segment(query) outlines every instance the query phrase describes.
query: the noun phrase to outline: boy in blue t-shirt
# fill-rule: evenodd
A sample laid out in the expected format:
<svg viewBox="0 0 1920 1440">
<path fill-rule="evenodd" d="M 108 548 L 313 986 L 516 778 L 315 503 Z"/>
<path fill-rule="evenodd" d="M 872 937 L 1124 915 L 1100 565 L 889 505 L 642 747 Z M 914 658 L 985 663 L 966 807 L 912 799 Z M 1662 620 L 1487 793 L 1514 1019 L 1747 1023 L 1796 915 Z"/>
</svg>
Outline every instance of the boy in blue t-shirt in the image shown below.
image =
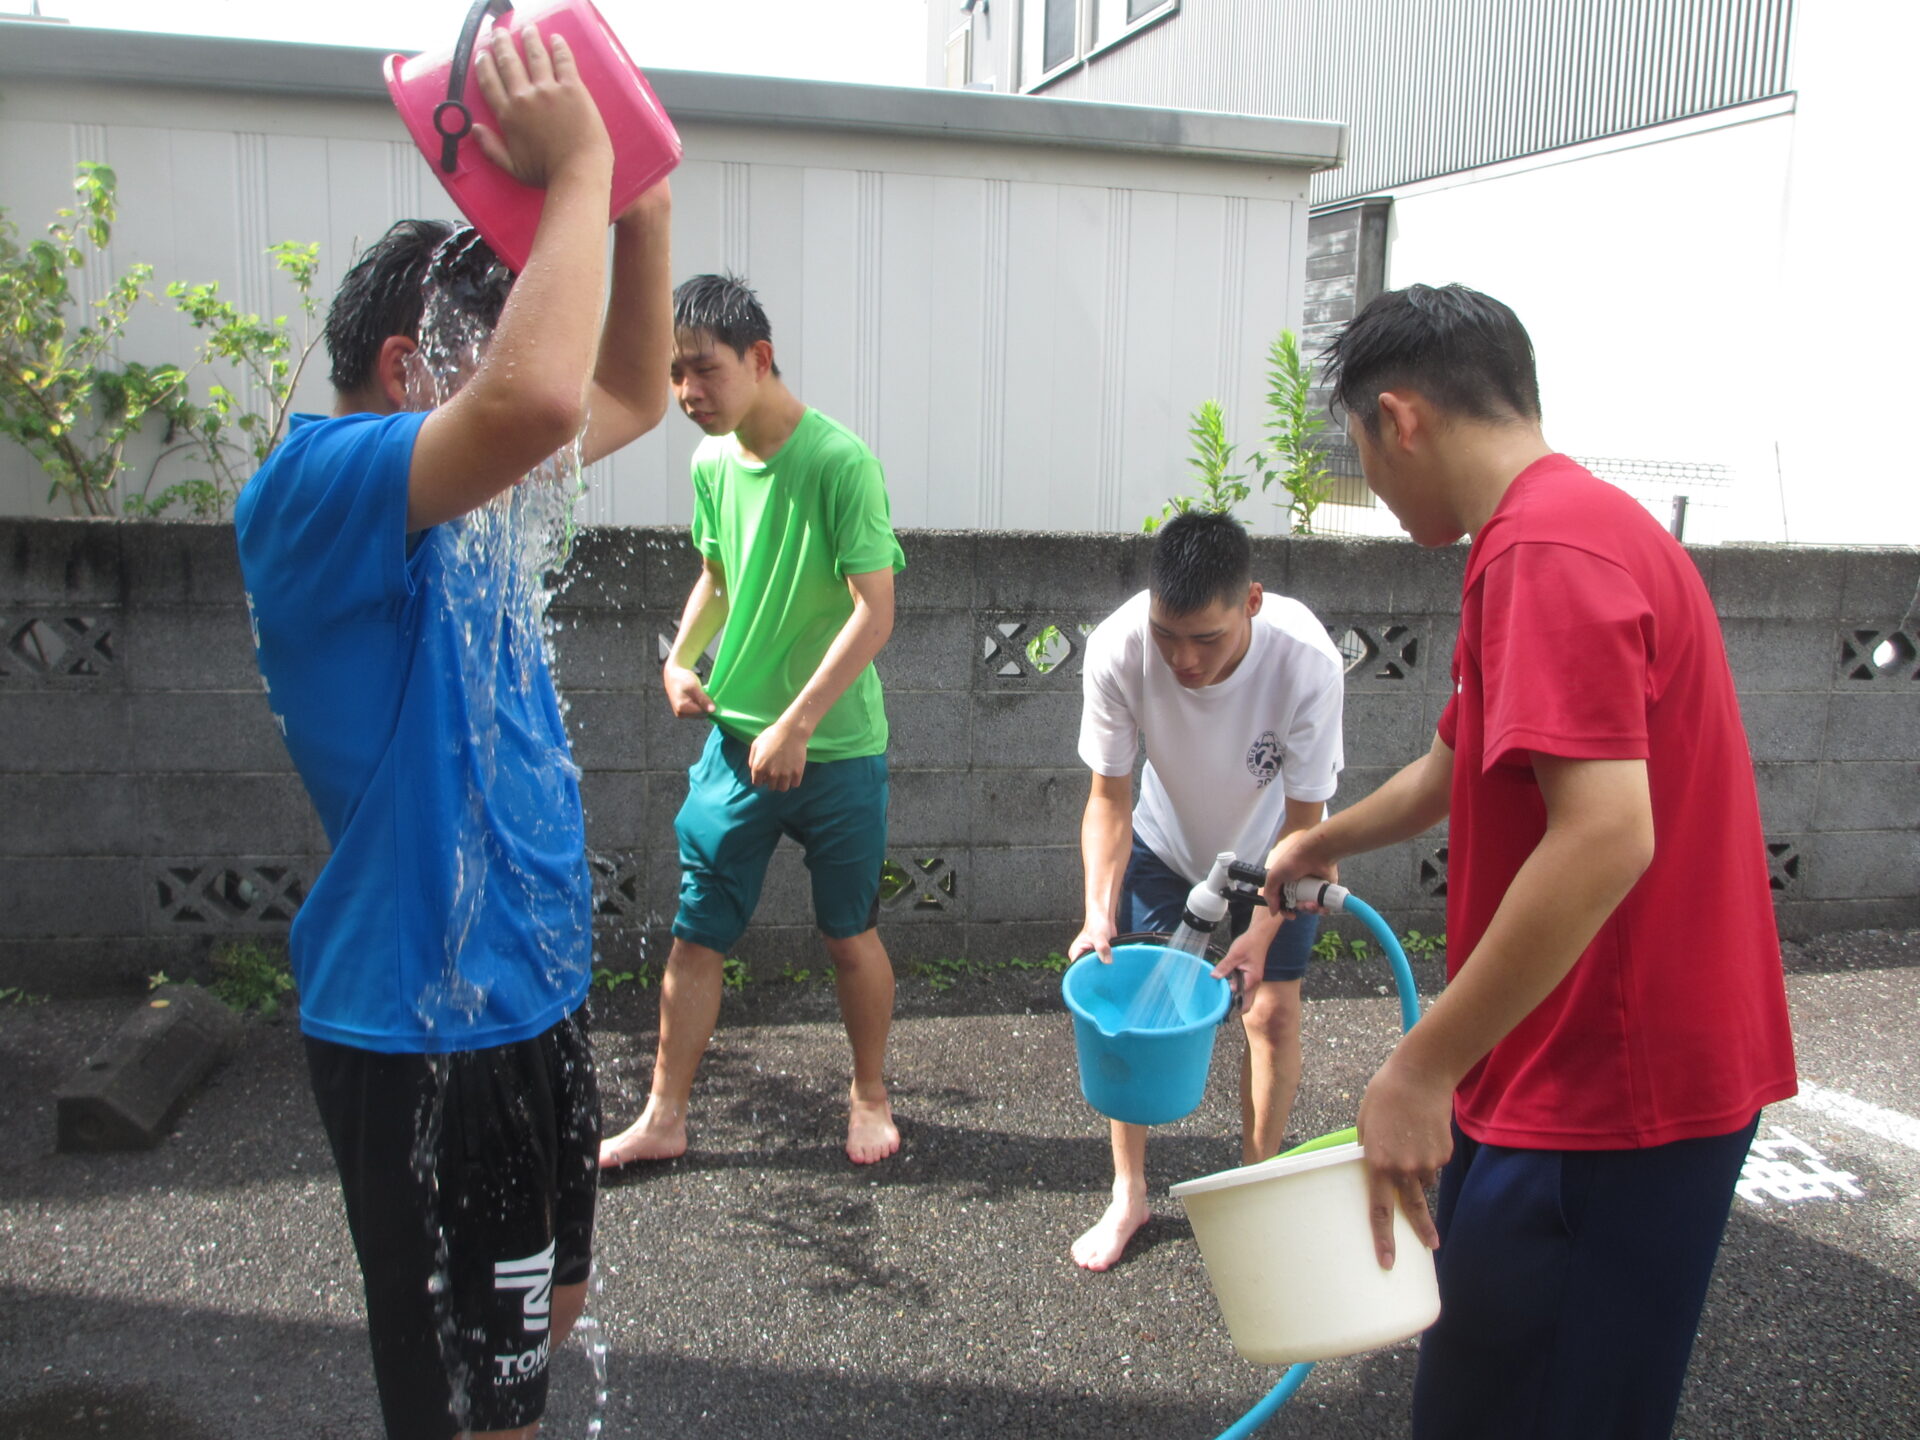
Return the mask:
<svg viewBox="0 0 1920 1440">
<path fill-rule="evenodd" d="M 514 280 L 473 233 L 435 221 L 401 221 L 352 267 L 335 298 L 325 328 L 337 399 L 332 417 L 302 416 L 235 505 L 240 556 L 262 675 L 288 748 L 327 831 L 333 852 L 293 923 L 290 946 L 314 1091 L 337 1163 L 365 1289 L 376 1380 L 389 1436 L 533 1435 L 545 1403 L 547 1359 L 580 1314 L 588 1282 L 600 1120 L 593 1064 L 580 1016 L 591 972 L 590 895 L 578 785 L 539 632 L 538 567 L 523 562 L 541 510 L 563 514 L 565 491 L 528 474 L 574 443 L 587 463 L 649 431 L 664 414 L 669 347 L 668 194 L 663 184 L 616 219 L 611 302 L 601 325 L 612 152 L 606 131 L 562 38 L 502 24 L 476 55 L 476 78 L 501 127 L 474 133 L 489 159 L 546 195 L 527 265 Z"/>
</svg>

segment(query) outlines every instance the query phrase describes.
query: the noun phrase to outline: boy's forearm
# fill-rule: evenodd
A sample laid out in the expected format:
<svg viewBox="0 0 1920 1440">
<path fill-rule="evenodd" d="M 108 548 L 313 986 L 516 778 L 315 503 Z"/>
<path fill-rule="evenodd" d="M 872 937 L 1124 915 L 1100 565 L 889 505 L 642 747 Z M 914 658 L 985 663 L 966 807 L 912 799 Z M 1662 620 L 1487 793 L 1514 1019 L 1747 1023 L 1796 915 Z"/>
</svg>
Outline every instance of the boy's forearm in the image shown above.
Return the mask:
<svg viewBox="0 0 1920 1440">
<path fill-rule="evenodd" d="M 500 389 L 507 404 L 549 388 L 553 403 L 568 402 L 577 410 L 583 404 L 594 361 L 603 288 L 603 263 L 607 178 L 596 157 L 588 156 L 564 169 L 548 186 L 533 247 L 525 268 L 516 278 L 484 359 L 467 390 L 484 394 Z"/>
<path fill-rule="evenodd" d="M 1131 804 L 1101 791 L 1098 776 L 1082 818 L 1081 840 L 1084 880 L 1084 916 L 1089 925 L 1100 919 L 1117 929 L 1116 914 L 1131 833 Z"/>
<path fill-rule="evenodd" d="M 1314 848 L 1332 861 L 1382 848 L 1417 836 L 1446 818 L 1450 803 L 1452 752 L 1436 738 L 1432 750 L 1403 768 L 1369 796 L 1317 825 L 1313 834 Z"/>
<path fill-rule="evenodd" d="M 780 718 L 780 723 L 795 727 L 810 738 L 823 718 L 886 645 L 892 629 L 892 612 L 880 613 L 863 597 L 856 594 L 853 612 L 844 623 L 810 679 Z"/>
<path fill-rule="evenodd" d="M 711 640 L 723 627 L 730 612 L 729 603 L 722 586 L 710 571 L 704 568 L 686 602 L 668 659 L 670 664 L 692 669 Z"/>
<path fill-rule="evenodd" d="M 656 426 L 666 410 L 672 341 L 671 316 L 670 208 L 664 202 L 631 208 L 615 224 L 610 298 L 601 332 L 593 377 L 596 411 L 589 424 L 588 459 L 610 452 Z"/>
</svg>

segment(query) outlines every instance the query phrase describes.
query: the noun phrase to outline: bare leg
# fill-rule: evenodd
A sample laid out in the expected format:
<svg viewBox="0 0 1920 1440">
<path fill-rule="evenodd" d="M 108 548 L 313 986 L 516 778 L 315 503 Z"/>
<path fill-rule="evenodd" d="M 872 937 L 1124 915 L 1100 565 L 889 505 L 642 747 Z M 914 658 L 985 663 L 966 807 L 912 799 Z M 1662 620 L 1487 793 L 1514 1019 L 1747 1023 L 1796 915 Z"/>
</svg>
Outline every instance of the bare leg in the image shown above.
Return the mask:
<svg viewBox="0 0 1920 1440">
<path fill-rule="evenodd" d="M 838 939 L 823 937 L 835 971 L 836 993 L 854 1059 L 846 1153 L 856 1164 L 872 1164 L 897 1152 L 901 1140 L 892 1117 L 883 1073 L 896 987 L 890 960 L 874 928 L 856 936 Z"/>
<path fill-rule="evenodd" d="M 1091 1271 L 1105 1271 L 1120 1259 L 1129 1241 L 1149 1217 L 1145 1175 L 1146 1127 L 1111 1121 L 1111 1144 L 1115 1170 L 1111 1202 L 1099 1221 L 1075 1241 L 1071 1251 L 1076 1264 Z"/>
<path fill-rule="evenodd" d="M 712 1036 L 721 1003 L 724 957 L 719 951 L 675 937 L 662 981 L 659 1040 L 649 1100 L 639 1119 L 619 1134 L 601 1143 L 600 1167 L 613 1168 L 635 1160 L 671 1159 L 686 1152 L 686 1112 L 698 1064 Z"/>
<path fill-rule="evenodd" d="M 1242 1016 L 1248 1043 L 1242 1071 L 1243 1163 L 1254 1163 L 1279 1153 L 1302 1072 L 1300 981 L 1267 981 L 1258 986 Z"/>
</svg>

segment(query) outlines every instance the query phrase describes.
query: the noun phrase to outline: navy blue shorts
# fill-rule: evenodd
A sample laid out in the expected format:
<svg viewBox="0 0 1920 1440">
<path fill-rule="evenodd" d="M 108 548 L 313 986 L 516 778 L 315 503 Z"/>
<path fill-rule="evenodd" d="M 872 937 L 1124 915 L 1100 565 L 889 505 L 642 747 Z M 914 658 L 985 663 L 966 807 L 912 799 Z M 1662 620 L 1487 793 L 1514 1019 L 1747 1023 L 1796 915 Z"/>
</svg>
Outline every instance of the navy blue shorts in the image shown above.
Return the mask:
<svg viewBox="0 0 1920 1440">
<path fill-rule="evenodd" d="M 1441 1175 L 1436 1220 L 1443 1241 L 1436 1257 L 1443 1312 L 1422 1340 L 1414 1396 L 1414 1440 L 1665 1440 L 1669 1436 L 1709 1280 L 1741 1168 L 1759 1120 L 1755 1120 L 1730 1134 L 1635 1150 L 1542 1151 L 1478 1144 L 1454 1127 L 1455 1154 Z"/>
<path fill-rule="evenodd" d="M 1179 876 L 1135 834 L 1122 888 L 1121 913 L 1127 932 L 1171 934 L 1181 921 L 1185 900 L 1196 881 Z M 1269 981 L 1298 981 L 1304 976 L 1318 929 L 1319 916 L 1301 913 L 1281 926 L 1270 945 L 1262 979 Z M 1247 929 L 1252 915 L 1252 903 L 1233 902 L 1228 913 L 1230 934 L 1237 937 Z"/>
</svg>

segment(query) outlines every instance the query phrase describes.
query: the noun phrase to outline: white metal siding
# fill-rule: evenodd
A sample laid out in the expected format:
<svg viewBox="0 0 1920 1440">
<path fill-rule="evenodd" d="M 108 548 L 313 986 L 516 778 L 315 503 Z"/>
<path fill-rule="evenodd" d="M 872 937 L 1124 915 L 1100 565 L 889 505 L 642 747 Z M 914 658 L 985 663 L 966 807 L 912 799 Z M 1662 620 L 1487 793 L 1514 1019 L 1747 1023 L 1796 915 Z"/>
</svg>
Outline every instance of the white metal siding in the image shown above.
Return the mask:
<svg viewBox="0 0 1920 1440">
<path fill-rule="evenodd" d="M 862 432 L 887 466 L 897 523 L 907 526 L 1132 529 L 1173 490 L 1188 488 L 1186 415 L 1205 398 L 1220 397 L 1249 447 L 1258 438 L 1259 360 L 1273 332 L 1300 323 L 1307 178 L 1304 168 L 1159 155 L 701 123 L 682 126 L 688 159 L 675 177 L 674 275 L 733 268 L 757 286 L 771 318 L 779 361 L 800 396 Z M 157 279 L 216 280 L 246 304 L 281 313 L 292 298 L 260 252 L 277 239 L 321 241 L 320 290 L 329 295 L 352 252 L 402 215 L 453 213 L 384 101 L 304 99 L 47 81 L 11 81 L 0 131 L 0 196 L 23 232 L 35 233 L 70 196 L 74 162 L 103 159 L 119 172 L 121 207 L 111 265 L 152 262 Z M 690 517 L 686 463 L 699 434 L 673 413 L 661 427 L 597 471 L 587 519 L 625 523 L 681 523 Z M 36 512 L 46 486 L 22 451 L 0 448 L 0 510 Z M 190 345 L 184 327 L 156 307 L 132 330 L 129 359 L 182 358 Z M 301 393 L 302 408 L 327 408 L 324 354 L 317 353 Z"/>
</svg>

